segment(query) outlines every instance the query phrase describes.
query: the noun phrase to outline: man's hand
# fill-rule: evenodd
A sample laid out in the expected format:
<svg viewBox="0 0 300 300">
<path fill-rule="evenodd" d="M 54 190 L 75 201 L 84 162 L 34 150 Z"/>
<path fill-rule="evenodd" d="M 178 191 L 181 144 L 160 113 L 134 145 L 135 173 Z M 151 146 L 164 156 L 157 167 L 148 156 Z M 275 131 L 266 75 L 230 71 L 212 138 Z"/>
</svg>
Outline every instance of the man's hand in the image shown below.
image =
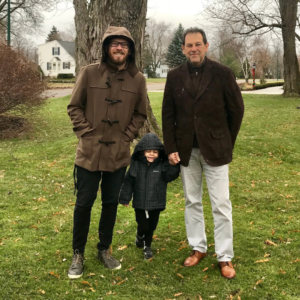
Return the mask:
<svg viewBox="0 0 300 300">
<path fill-rule="evenodd" d="M 169 163 L 172 165 L 175 165 L 180 162 L 180 158 L 178 152 L 174 152 L 174 153 L 169 154 L 168 159 L 169 159 Z"/>
<path fill-rule="evenodd" d="M 129 207 L 129 205 L 127 204 L 121 204 L 125 207 Z"/>
</svg>

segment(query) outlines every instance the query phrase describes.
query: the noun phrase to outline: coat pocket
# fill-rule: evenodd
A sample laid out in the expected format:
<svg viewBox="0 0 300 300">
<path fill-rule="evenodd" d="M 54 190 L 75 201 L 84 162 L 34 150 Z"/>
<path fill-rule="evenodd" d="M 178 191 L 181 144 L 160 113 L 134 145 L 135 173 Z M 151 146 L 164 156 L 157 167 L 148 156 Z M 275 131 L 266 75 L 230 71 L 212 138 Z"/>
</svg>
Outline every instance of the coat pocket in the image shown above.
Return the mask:
<svg viewBox="0 0 300 300">
<path fill-rule="evenodd" d="M 167 184 L 158 184 L 156 187 L 157 192 L 158 204 L 159 207 L 167 205 L 166 204 L 166 192 Z"/>
<path fill-rule="evenodd" d="M 126 141 L 128 140 L 128 136 L 126 134 L 122 133 L 119 143 L 118 153 L 116 157 L 117 159 L 115 160 L 120 160 L 124 158 L 129 158 L 130 156 L 130 141 Z"/>
<path fill-rule="evenodd" d="M 213 138 L 212 146 L 213 148 L 213 153 L 214 151 L 216 157 L 224 157 L 230 155 L 231 155 L 232 149 L 231 136 L 229 130 L 223 130 L 221 131 L 212 131 L 211 134 Z"/>
<path fill-rule="evenodd" d="M 91 132 L 87 132 L 81 137 L 80 138 L 78 144 L 77 149 L 79 152 L 90 160 L 92 160 L 91 159 L 93 152 L 93 135 Z"/>
</svg>

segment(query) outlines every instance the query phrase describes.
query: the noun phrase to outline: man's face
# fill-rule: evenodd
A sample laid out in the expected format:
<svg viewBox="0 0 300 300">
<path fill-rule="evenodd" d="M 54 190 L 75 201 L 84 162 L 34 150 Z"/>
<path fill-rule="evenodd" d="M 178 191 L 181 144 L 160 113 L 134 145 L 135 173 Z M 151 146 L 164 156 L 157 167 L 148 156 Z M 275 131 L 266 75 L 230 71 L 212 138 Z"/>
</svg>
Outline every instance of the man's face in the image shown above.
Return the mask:
<svg viewBox="0 0 300 300">
<path fill-rule="evenodd" d="M 185 45 L 182 45 L 183 54 L 185 55 L 190 62 L 194 65 L 200 65 L 203 61 L 205 57 L 206 52 L 208 51 L 209 43 L 204 44 L 203 39 L 203 37 L 201 33 L 188 33 L 185 38 Z"/>
<path fill-rule="evenodd" d="M 127 59 L 130 54 L 129 43 L 127 40 L 120 38 L 113 38 L 109 43 L 108 48 L 108 52 L 109 60 L 114 64 L 119 67 L 124 67 L 126 64 Z"/>
<path fill-rule="evenodd" d="M 145 150 L 144 153 L 145 157 L 146 157 L 148 162 L 151 163 L 158 157 L 159 153 L 159 151 L 157 150 Z"/>
</svg>

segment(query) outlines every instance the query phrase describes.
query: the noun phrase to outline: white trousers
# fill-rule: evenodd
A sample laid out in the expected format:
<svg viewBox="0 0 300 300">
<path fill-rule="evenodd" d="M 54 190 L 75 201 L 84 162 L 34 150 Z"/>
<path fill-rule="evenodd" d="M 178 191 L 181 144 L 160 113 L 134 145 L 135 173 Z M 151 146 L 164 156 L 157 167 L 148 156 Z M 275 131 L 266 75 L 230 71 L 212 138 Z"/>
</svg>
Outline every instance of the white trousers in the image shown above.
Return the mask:
<svg viewBox="0 0 300 300">
<path fill-rule="evenodd" d="M 198 148 L 193 148 L 188 167 L 181 166 L 181 174 L 185 198 L 185 220 L 187 236 L 190 246 L 195 250 L 205 253 L 207 252 L 207 241 L 205 231 L 205 227 L 203 211 L 202 198 L 203 172 L 205 176 L 212 208 L 214 223 L 215 253 L 216 252 L 218 261 L 230 261 L 233 257 L 233 240 L 232 217 L 232 211 L 231 202 L 229 198 L 229 188 L 228 165 L 215 167 L 207 165 Z"/>
</svg>

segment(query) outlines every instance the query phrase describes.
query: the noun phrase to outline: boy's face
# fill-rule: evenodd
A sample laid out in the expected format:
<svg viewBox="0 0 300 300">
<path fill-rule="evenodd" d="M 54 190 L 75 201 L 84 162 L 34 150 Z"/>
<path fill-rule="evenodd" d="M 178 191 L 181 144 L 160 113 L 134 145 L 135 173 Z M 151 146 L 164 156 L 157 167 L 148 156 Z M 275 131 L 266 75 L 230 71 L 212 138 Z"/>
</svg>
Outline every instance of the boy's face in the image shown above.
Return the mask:
<svg viewBox="0 0 300 300">
<path fill-rule="evenodd" d="M 145 157 L 146 157 L 148 162 L 151 163 L 159 156 L 159 151 L 157 150 L 145 150 L 144 153 Z"/>
</svg>

